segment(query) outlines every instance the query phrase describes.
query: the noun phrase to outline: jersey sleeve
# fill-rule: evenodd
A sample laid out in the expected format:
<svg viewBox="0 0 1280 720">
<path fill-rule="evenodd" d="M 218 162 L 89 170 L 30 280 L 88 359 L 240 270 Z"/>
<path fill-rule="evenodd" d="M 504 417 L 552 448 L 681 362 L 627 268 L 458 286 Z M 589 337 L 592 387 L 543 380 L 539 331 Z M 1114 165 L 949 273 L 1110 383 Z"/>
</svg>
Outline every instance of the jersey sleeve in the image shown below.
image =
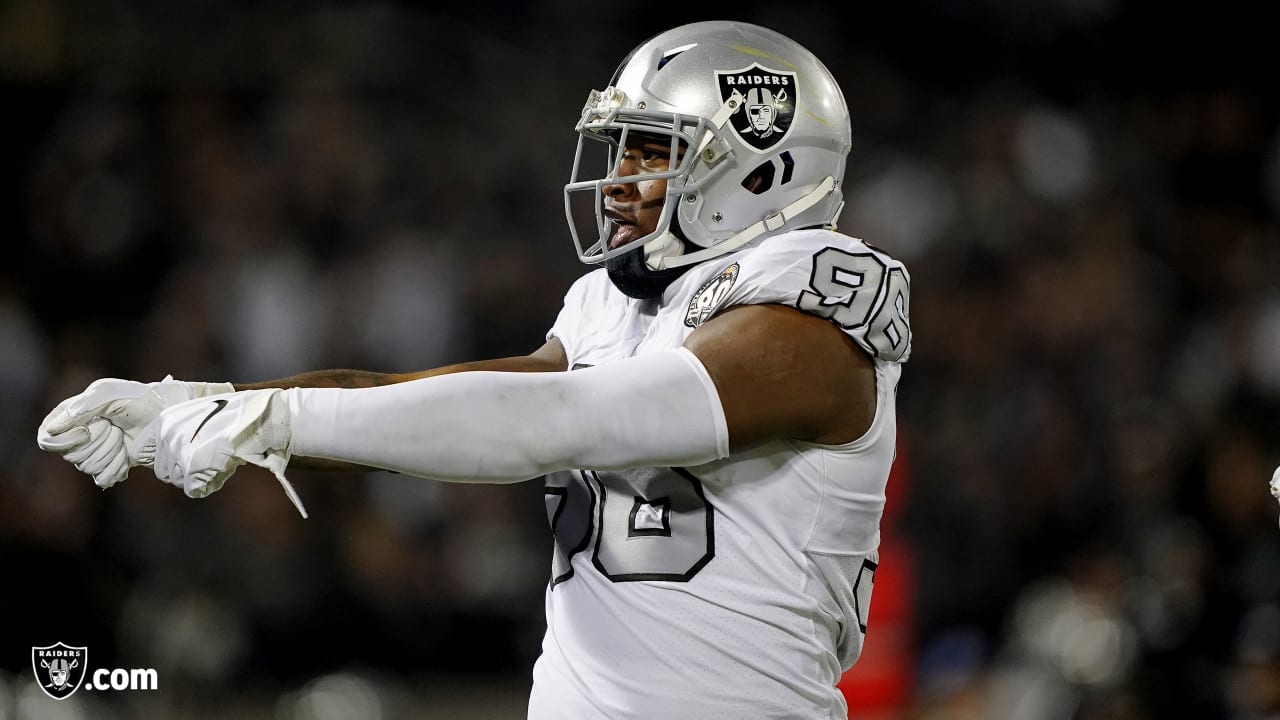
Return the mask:
<svg viewBox="0 0 1280 720">
<path fill-rule="evenodd" d="M 580 328 L 583 321 L 582 309 L 584 288 L 586 275 L 575 281 L 569 288 L 566 293 L 563 304 L 553 324 L 545 336 L 548 341 L 554 338 L 558 339 L 570 357 L 572 357 L 572 350 L 581 334 Z"/>
<path fill-rule="evenodd" d="M 910 274 L 901 262 L 860 240 L 830 231 L 812 230 L 775 236 L 738 259 L 740 277 L 719 308 L 742 304 L 783 304 L 832 321 L 875 359 L 886 362 L 905 362 L 910 356 L 912 337 L 910 325 Z"/>
</svg>

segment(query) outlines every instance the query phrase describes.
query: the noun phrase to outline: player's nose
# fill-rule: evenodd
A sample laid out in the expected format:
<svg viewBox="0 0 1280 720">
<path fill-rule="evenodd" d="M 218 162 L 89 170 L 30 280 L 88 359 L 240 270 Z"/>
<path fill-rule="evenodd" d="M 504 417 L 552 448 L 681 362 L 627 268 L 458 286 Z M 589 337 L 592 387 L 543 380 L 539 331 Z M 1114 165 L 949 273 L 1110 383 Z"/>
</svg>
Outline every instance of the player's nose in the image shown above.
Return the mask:
<svg viewBox="0 0 1280 720">
<path fill-rule="evenodd" d="M 616 178 L 632 178 L 636 173 L 633 157 L 628 153 L 620 156 L 606 177 L 606 183 L 601 190 L 605 196 L 617 199 L 625 197 L 634 190 L 636 186 L 634 182 L 618 182 Z"/>
<path fill-rule="evenodd" d="M 618 176 L 611 172 L 606 183 L 602 186 L 601 191 L 604 196 L 615 199 L 623 199 L 636 188 L 635 184 L 628 182 L 619 182 L 614 179 Z"/>
</svg>

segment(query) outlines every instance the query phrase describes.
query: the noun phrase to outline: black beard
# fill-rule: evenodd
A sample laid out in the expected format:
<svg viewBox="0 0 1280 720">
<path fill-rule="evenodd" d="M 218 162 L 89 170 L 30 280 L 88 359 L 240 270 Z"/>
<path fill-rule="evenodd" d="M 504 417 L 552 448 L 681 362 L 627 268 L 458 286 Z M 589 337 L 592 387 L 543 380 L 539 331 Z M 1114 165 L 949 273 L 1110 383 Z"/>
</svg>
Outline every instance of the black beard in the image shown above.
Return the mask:
<svg viewBox="0 0 1280 720">
<path fill-rule="evenodd" d="M 650 299 L 660 296 L 669 285 L 693 266 L 689 265 L 657 271 L 651 270 L 645 265 L 643 245 L 623 254 L 606 260 L 605 265 L 608 276 L 617 289 L 627 296 L 637 299 Z"/>
</svg>

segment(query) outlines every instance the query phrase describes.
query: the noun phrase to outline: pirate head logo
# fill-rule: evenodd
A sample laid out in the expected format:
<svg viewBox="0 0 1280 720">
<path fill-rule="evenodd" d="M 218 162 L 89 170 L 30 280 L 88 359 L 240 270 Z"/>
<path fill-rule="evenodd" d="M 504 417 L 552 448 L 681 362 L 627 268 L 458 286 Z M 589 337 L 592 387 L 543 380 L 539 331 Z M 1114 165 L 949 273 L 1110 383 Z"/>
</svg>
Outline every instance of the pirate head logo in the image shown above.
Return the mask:
<svg viewBox="0 0 1280 720">
<path fill-rule="evenodd" d="M 741 70 L 716 73 L 722 100 L 727 101 L 736 93 L 741 99 L 730 120 L 731 127 L 744 143 L 758 151 L 766 151 L 782 140 L 789 132 L 794 114 L 797 78 L 795 73 L 767 68 L 757 63 Z"/>
<path fill-rule="evenodd" d="M 32 665 L 35 677 L 42 690 L 56 701 L 67 698 L 79 688 L 83 680 L 86 668 L 87 656 L 87 647 L 71 647 L 61 642 L 51 646 L 41 647 L 32 647 Z"/>
</svg>

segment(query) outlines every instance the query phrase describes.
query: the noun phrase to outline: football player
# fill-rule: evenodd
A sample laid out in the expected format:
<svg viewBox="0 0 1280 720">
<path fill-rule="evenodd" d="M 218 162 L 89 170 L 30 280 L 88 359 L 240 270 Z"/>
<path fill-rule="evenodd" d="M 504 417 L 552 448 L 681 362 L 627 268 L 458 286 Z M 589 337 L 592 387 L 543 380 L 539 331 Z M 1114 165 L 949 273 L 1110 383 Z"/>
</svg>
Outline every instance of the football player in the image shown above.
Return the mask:
<svg viewBox="0 0 1280 720">
<path fill-rule="evenodd" d="M 578 147 L 565 197 L 566 216 L 581 260 L 595 267 L 572 285 L 543 346 L 527 356 L 484 361 L 401 375 L 328 370 L 257 385 L 102 380 L 56 407 L 38 431 L 40 446 L 63 455 L 106 488 L 141 464 L 196 498 L 218 490 L 244 462 L 268 467 L 282 480 L 287 466 L 334 461 L 455 482 L 502 483 L 544 478 L 554 549 L 545 600 L 547 627 L 529 706 L 530 718 L 844 718 L 847 710 L 835 683 L 860 655 L 878 560 L 879 527 L 896 437 L 895 390 L 911 348 L 909 274 L 900 261 L 836 229 L 851 131 L 845 100 L 830 71 L 807 49 L 774 31 L 740 22 L 699 22 L 663 32 L 632 50 L 604 89 L 591 93 L 577 123 Z M 771 97 L 769 134 L 759 133 L 748 98 Z"/>
</svg>

